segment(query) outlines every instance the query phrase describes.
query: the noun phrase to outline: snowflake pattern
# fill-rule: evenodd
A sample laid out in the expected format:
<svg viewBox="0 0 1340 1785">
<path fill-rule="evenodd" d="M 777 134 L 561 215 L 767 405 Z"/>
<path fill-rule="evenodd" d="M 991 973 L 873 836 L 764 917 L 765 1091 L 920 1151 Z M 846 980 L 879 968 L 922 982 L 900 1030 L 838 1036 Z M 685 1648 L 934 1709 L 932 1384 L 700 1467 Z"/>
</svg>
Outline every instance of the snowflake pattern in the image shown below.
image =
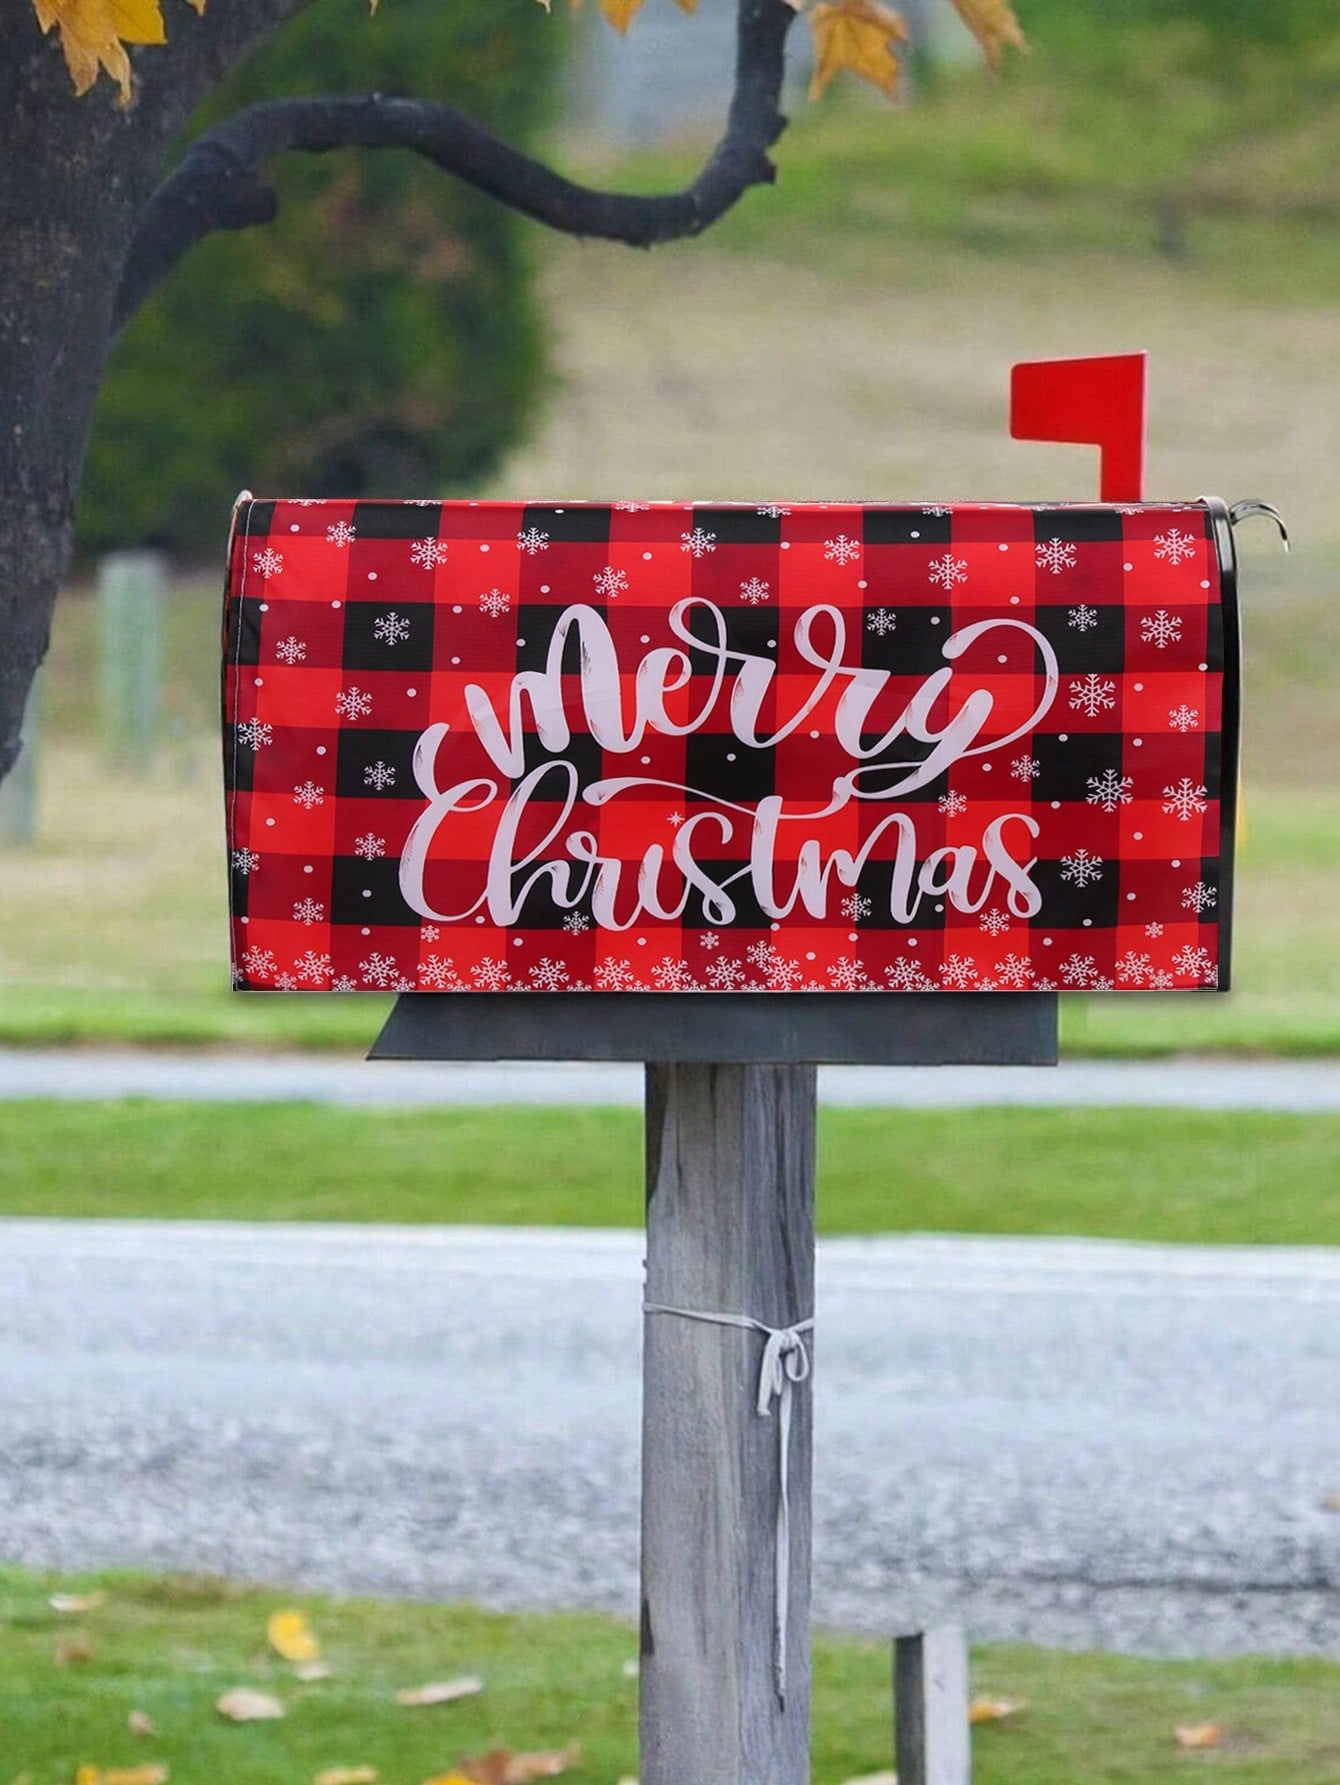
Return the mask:
<svg viewBox="0 0 1340 1785">
<path fill-rule="evenodd" d="M 332 960 L 329 954 L 313 950 L 309 950 L 294 961 L 293 971 L 299 981 L 317 986 L 324 984 L 329 978 L 332 966 Z"/>
<path fill-rule="evenodd" d="M 347 547 L 356 537 L 356 530 L 353 525 L 341 519 L 328 526 L 326 530 L 326 540 L 339 548 Z"/>
<path fill-rule="evenodd" d="M 1192 536 L 1175 528 L 1164 534 L 1156 535 L 1155 557 L 1176 567 L 1194 554 L 1196 541 Z"/>
<path fill-rule="evenodd" d="M 871 915 L 873 907 L 871 901 L 856 891 L 841 901 L 841 913 L 850 922 L 856 922 L 865 917 Z"/>
<path fill-rule="evenodd" d="M 721 991 L 732 991 L 744 983 L 746 976 L 745 971 L 739 962 L 727 956 L 720 955 L 713 959 L 707 970 L 707 980 L 714 989 Z"/>
<path fill-rule="evenodd" d="M 244 952 L 242 958 L 242 966 L 248 975 L 259 978 L 272 976 L 277 971 L 277 962 L 271 950 L 251 944 Z"/>
<path fill-rule="evenodd" d="M 980 976 L 973 957 L 950 953 L 939 970 L 943 984 L 949 989 L 960 990 L 973 989 Z"/>
<path fill-rule="evenodd" d="M 937 802 L 937 807 L 940 812 L 951 817 L 959 816 L 967 809 L 968 803 L 967 798 L 953 789 L 940 796 Z"/>
<path fill-rule="evenodd" d="M 1168 721 L 1171 728 L 1184 735 L 1188 732 L 1200 728 L 1200 712 L 1184 703 L 1169 710 Z"/>
<path fill-rule="evenodd" d="M 1120 983 L 1134 986 L 1138 986 L 1144 983 L 1152 969 L 1152 960 L 1149 954 L 1129 950 L 1117 961 L 1117 978 Z"/>
<path fill-rule="evenodd" d="M 262 722 L 256 717 L 237 727 L 235 735 L 238 741 L 245 744 L 254 750 L 273 744 L 273 728 L 271 724 Z"/>
<path fill-rule="evenodd" d="M 1060 967 L 1060 977 L 1064 984 L 1074 989 L 1093 987 L 1097 975 L 1095 958 L 1075 952 Z"/>
<path fill-rule="evenodd" d="M 1074 568 L 1076 561 L 1076 550 L 1075 545 L 1056 536 L 1036 546 L 1036 567 L 1057 576 L 1066 570 Z"/>
<path fill-rule="evenodd" d="M 891 990 L 900 991 L 934 990 L 931 982 L 918 962 L 905 956 L 899 958 L 890 966 L 885 969 L 885 978 Z"/>
<path fill-rule="evenodd" d="M 1012 760 L 1010 771 L 1011 777 L 1028 785 L 1041 774 L 1041 761 L 1030 755 L 1026 754 Z"/>
<path fill-rule="evenodd" d="M 686 991 L 695 989 L 695 983 L 687 966 L 683 961 L 666 954 L 653 970 L 652 979 L 657 988 L 666 991 Z"/>
<path fill-rule="evenodd" d="M 1094 607 L 1082 603 L 1068 610 L 1068 626 L 1082 633 L 1095 628 L 1098 623 L 1098 610 Z"/>
<path fill-rule="evenodd" d="M 757 507 L 756 512 L 759 516 L 776 519 L 789 516 L 791 512 L 790 506 L 776 505 L 764 505 Z"/>
<path fill-rule="evenodd" d="M 1185 888 L 1182 893 L 1181 902 L 1183 908 L 1193 910 L 1199 917 L 1207 910 L 1215 907 L 1217 903 L 1216 889 L 1202 880 L 1197 880 L 1194 884 Z"/>
<path fill-rule="evenodd" d="M 421 929 L 421 941 L 433 943 L 439 939 L 441 932 L 439 926 L 435 924 L 424 924 Z"/>
<path fill-rule="evenodd" d="M 1213 961 L 1207 949 L 1186 944 L 1172 958 L 1172 964 L 1179 975 L 1193 978 L 1200 984 L 1213 985 L 1216 981 L 1217 975 Z"/>
<path fill-rule="evenodd" d="M 1087 778 L 1086 802 L 1098 806 L 1106 813 L 1110 814 L 1132 801 L 1133 778 L 1119 773 L 1116 769 L 1109 768 L 1100 776 Z"/>
<path fill-rule="evenodd" d="M 595 983 L 603 990 L 617 991 L 629 989 L 634 983 L 634 976 L 630 962 L 626 959 L 616 959 L 608 956 L 598 964 L 595 971 Z"/>
<path fill-rule="evenodd" d="M 460 978 L 451 959 L 444 959 L 434 953 L 427 956 L 419 967 L 418 983 L 427 989 L 436 991 L 461 990 L 465 989 L 464 983 Z"/>
<path fill-rule="evenodd" d="M 372 951 L 368 958 L 359 962 L 359 969 L 363 984 L 381 989 L 391 989 L 400 976 L 398 966 L 393 957 L 387 956 L 377 951 Z"/>
<path fill-rule="evenodd" d="M 511 598 L 509 594 L 495 587 L 480 594 L 478 601 L 479 608 L 490 619 L 498 619 L 509 613 L 511 606 Z"/>
<path fill-rule="evenodd" d="M 564 918 L 562 927 L 567 932 L 574 935 L 581 934 L 590 928 L 590 921 L 586 915 L 580 912 L 573 911 L 568 913 Z"/>
<path fill-rule="evenodd" d="M 256 572 L 267 580 L 280 575 L 283 569 L 283 555 L 271 547 L 253 554 L 253 566 Z"/>
<path fill-rule="evenodd" d="M 325 904 L 309 897 L 294 902 L 292 910 L 293 920 L 301 923 L 305 926 L 310 926 L 320 922 L 325 918 Z"/>
<path fill-rule="evenodd" d="M 739 589 L 739 598 L 752 607 L 770 599 L 770 584 L 765 580 L 756 576 L 741 582 Z"/>
<path fill-rule="evenodd" d="M 701 947 L 710 952 L 720 947 L 720 937 L 716 931 L 708 930 L 702 933 L 699 939 Z"/>
<path fill-rule="evenodd" d="M 1081 710 L 1089 717 L 1096 717 L 1104 711 L 1115 707 L 1116 683 L 1091 672 L 1088 676 L 1070 682 L 1069 704 L 1072 709 Z"/>
<path fill-rule="evenodd" d="M 374 638 L 379 642 L 393 647 L 409 638 L 411 631 L 410 621 L 392 610 L 374 620 L 373 627 Z"/>
<path fill-rule="evenodd" d="M 923 515 L 943 517 L 951 514 L 951 509 L 947 506 L 936 504 L 922 505 L 920 511 Z"/>
<path fill-rule="evenodd" d="M 386 840 L 370 831 L 355 839 L 354 849 L 356 856 L 368 861 L 384 857 L 386 852 Z"/>
<path fill-rule="evenodd" d="M 335 698 L 335 706 L 337 714 L 351 721 L 356 721 L 369 715 L 372 709 L 372 696 L 354 686 L 337 694 Z"/>
<path fill-rule="evenodd" d="M 1163 650 L 1171 643 L 1180 642 L 1182 635 L 1182 616 L 1169 614 L 1164 608 L 1158 608 L 1153 615 L 1143 616 L 1141 623 L 1141 638 L 1143 642 L 1153 643 L 1156 649 Z"/>
<path fill-rule="evenodd" d="M 1081 847 L 1072 854 L 1061 856 L 1061 879 L 1072 883 L 1081 890 L 1102 878 L 1104 859 Z"/>
<path fill-rule="evenodd" d="M 518 533 L 517 542 L 522 551 L 531 556 L 537 555 L 549 549 L 550 541 L 550 534 L 534 525 Z"/>
<path fill-rule="evenodd" d="M 828 968 L 828 976 L 833 988 L 840 991 L 856 991 L 869 988 L 871 983 L 861 963 L 853 957 L 845 956 L 840 958 Z"/>
<path fill-rule="evenodd" d="M 1145 924 L 1145 934 L 1152 939 L 1156 939 L 1164 934 L 1164 925 L 1160 922 L 1156 921 L 1152 921 Z"/>
<path fill-rule="evenodd" d="M 376 792 L 381 793 L 387 788 L 395 785 L 396 770 L 379 759 L 364 768 L 363 777 L 364 785 L 372 787 Z"/>
<path fill-rule="evenodd" d="M 306 660 L 307 651 L 305 643 L 294 636 L 288 636 L 276 645 L 275 652 L 277 660 L 291 667 Z"/>
<path fill-rule="evenodd" d="M 897 622 L 895 611 L 885 608 L 872 610 L 866 617 L 866 629 L 882 638 L 895 630 Z"/>
<path fill-rule="evenodd" d="M 410 549 L 411 562 L 420 568 L 434 570 L 447 560 L 448 550 L 448 543 L 435 538 L 423 538 L 413 543 Z"/>
<path fill-rule="evenodd" d="M 548 991 L 556 991 L 562 989 L 569 979 L 569 970 L 560 962 L 546 956 L 528 970 L 531 983 L 538 989 Z"/>
<path fill-rule="evenodd" d="M 596 592 L 602 599 L 613 599 L 626 592 L 628 587 L 628 576 L 626 571 L 607 565 L 600 570 L 594 573 L 592 578 Z"/>
<path fill-rule="evenodd" d="M 1025 956 L 1015 953 L 1006 955 L 998 964 L 995 971 L 999 985 L 1008 989 L 1025 989 L 1033 979 L 1034 970 L 1030 961 Z"/>
<path fill-rule="evenodd" d="M 967 564 L 965 560 L 955 558 L 951 553 L 947 552 L 933 562 L 929 571 L 929 581 L 948 592 L 967 580 Z"/>
<path fill-rule="evenodd" d="M 232 850 L 232 863 L 233 869 L 244 877 L 248 877 L 260 867 L 260 856 L 248 848 L 240 848 Z"/>
<path fill-rule="evenodd" d="M 992 908 L 982 914 L 979 920 L 979 929 L 995 938 L 1009 928 L 1009 919 L 1005 912 L 997 908 Z"/>
<path fill-rule="evenodd" d="M 324 804 L 326 789 L 309 779 L 293 788 L 293 802 L 307 811 Z"/>
<path fill-rule="evenodd" d="M 842 533 L 824 542 L 824 556 L 826 560 L 845 566 L 859 557 L 861 549 L 858 541 Z"/>
<path fill-rule="evenodd" d="M 1194 816 L 1205 812 L 1207 808 L 1207 790 L 1205 786 L 1194 782 L 1189 777 L 1184 777 L 1175 784 L 1166 786 L 1163 791 L 1163 812 L 1175 816 L 1179 822 L 1188 823 Z"/>
<path fill-rule="evenodd" d="M 471 969 L 471 977 L 479 989 L 496 992 L 507 989 L 511 980 L 510 970 L 503 959 L 486 956 Z"/>
<path fill-rule="evenodd" d="M 717 550 L 717 535 L 697 525 L 690 530 L 681 534 L 681 549 L 698 559 Z"/>
</svg>

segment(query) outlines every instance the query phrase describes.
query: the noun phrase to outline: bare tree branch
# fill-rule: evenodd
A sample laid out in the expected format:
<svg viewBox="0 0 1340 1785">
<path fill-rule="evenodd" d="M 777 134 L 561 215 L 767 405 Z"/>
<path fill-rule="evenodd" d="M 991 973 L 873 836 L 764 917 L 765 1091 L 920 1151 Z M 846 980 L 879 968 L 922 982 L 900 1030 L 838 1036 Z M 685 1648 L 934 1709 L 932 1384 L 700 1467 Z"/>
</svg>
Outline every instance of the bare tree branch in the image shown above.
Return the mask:
<svg viewBox="0 0 1340 1785">
<path fill-rule="evenodd" d="M 679 193 L 648 196 L 604 192 L 569 181 L 538 161 L 506 144 L 453 108 L 425 100 L 367 95 L 265 101 L 247 108 L 197 140 L 145 208 L 131 244 L 115 310 L 115 327 L 120 330 L 186 251 L 215 230 L 244 228 L 274 220 L 278 198 L 261 170 L 274 157 L 290 149 L 321 153 L 348 147 L 408 149 L 529 217 L 570 235 L 601 237 L 643 247 L 698 234 L 725 213 L 750 187 L 776 178 L 768 151 L 786 125 L 779 109 L 786 33 L 796 14 L 787 0 L 739 0 L 735 83 L 725 133 L 697 178 Z"/>
</svg>

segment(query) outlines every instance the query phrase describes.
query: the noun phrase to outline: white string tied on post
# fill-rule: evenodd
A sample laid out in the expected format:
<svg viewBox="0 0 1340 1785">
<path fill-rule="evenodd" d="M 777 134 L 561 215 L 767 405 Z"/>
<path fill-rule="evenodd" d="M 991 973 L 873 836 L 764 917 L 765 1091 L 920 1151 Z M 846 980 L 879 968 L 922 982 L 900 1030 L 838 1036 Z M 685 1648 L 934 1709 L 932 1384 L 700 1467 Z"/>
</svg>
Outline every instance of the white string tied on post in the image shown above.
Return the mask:
<svg viewBox="0 0 1340 1785">
<path fill-rule="evenodd" d="M 760 1333 L 766 1337 L 757 1383 L 756 1410 L 760 1417 L 770 1418 L 776 1405 L 778 1438 L 778 1485 L 774 1553 L 774 1683 L 779 1702 L 786 1704 L 791 1552 L 789 1465 L 794 1389 L 810 1377 L 813 1364 L 803 1335 L 814 1330 L 814 1318 L 777 1328 L 749 1316 L 672 1307 L 664 1304 L 644 1303 L 643 1314 L 661 1314 Z"/>
</svg>

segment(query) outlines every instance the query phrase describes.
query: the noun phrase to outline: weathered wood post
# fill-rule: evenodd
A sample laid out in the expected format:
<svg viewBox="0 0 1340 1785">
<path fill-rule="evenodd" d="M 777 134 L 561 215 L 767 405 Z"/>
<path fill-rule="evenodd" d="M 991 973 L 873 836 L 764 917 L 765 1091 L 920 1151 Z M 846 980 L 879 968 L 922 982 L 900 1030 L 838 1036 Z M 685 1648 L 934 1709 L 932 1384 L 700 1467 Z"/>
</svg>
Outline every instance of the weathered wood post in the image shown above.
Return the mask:
<svg viewBox="0 0 1340 1785">
<path fill-rule="evenodd" d="M 163 667 L 163 633 L 167 585 L 166 559 L 159 551 L 139 550 L 111 552 L 100 563 L 97 582 L 101 716 L 104 744 L 112 760 L 141 772 L 150 767 L 158 741 Z"/>
<path fill-rule="evenodd" d="M 894 1649 L 894 1698 L 897 1776 L 900 1785 L 972 1785 L 968 1644 L 962 1628 L 946 1626 L 896 1638 Z"/>
<path fill-rule="evenodd" d="M 31 684 L 24 713 L 22 750 L 13 770 L 0 786 L 0 840 L 16 846 L 28 846 L 34 842 L 37 832 L 39 772 L 39 751 L 42 674 L 40 670 Z"/>
</svg>

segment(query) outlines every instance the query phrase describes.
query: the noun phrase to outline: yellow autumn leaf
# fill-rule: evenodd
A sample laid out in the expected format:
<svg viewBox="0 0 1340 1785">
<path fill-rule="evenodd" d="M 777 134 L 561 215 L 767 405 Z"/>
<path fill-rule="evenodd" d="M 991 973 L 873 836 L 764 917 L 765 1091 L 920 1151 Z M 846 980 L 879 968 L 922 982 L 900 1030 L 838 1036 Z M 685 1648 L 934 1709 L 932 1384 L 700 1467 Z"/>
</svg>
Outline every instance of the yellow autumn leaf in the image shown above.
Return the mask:
<svg viewBox="0 0 1340 1785">
<path fill-rule="evenodd" d="M 1027 50 L 1027 39 L 1008 0 L 953 0 L 956 9 L 979 44 L 992 71 L 999 71 L 1005 46 L 1009 45 L 1021 50 Z"/>
<path fill-rule="evenodd" d="M 459 1772 L 443 1775 L 437 1775 L 428 1780 L 424 1781 L 424 1785 L 473 1785 L 472 1781 Z"/>
<path fill-rule="evenodd" d="M 644 0 L 600 0 L 601 10 L 606 19 L 622 33 L 626 32 L 633 18 L 643 5 Z M 696 13 L 699 0 L 676 0 L 676 4 L 687 14 Z M 575 12 L 581 9 L 582 0 L 570 0 L 571 9 Z M 548 13 L 552 10 L 552 0 L 538 0 Z"/>
<path fill-rule="evenodd" d="M 125 44 L 162 44 L 167 40 L 159 0 L 33 0 L 35 14 L 43 32 L 59 31 L 61 47 L 76 93 L 81 95 L 90 89 L 104 70 L 119 86 L 123 105 L 130 99 L 131 70 Z M 204 0 L 189 0 L 197 11 L 203 11 Z"/>
<path fill-rule="evenodd" d="M 165 1785 L 169 1777 L 169 1769 L 165 1764 L 152 1763 L 130 1768 L 102 1768 L 90 1765 L 79 1766 L 75 1776 L 75 1785 Z"/>
<path fill-rule="evenodd" d="M 305 1613 L 299 1610 L 284 1610 L 272 1613 L 267 1622 L 267 1639 L 272 1649 L 284 1660 L 295 1663 L 311 1663 L 320 1657 L 320 1645 Z"/>
<path fill-rule="evenodd" d="M 860 76 L 892 98 L 896 90 L 901 64 L 893 46 L 905 43 L 909 35 L 900 15 L 876 0 L 823 0 L 807 13 L 814 37 L 815 61 L 810 90 L 811 99 L 818 99 L 839 71 L 846 70 Z"/>
<path fill-rule="evenodd" d="M 969 1707 L 969 1720 L 971 1725 L 977 1725 L 1008 1720 L 1027 1707 L 1027 1700 L 1004 1697 L 983 1696 L 973 1699 Z"/>
<path fill-rule="evenodd" d="M 1195 1725 L 1177 1726 L 1174 1731 L 1175 1740 L 1178 1747 L 1185 1750 L 1204 1750 L 1216 1748 L 1222 1744 L 1224 1735 L 1222 1727 L 1218 1723 L 1209 1722 Z"/>
</svg>

